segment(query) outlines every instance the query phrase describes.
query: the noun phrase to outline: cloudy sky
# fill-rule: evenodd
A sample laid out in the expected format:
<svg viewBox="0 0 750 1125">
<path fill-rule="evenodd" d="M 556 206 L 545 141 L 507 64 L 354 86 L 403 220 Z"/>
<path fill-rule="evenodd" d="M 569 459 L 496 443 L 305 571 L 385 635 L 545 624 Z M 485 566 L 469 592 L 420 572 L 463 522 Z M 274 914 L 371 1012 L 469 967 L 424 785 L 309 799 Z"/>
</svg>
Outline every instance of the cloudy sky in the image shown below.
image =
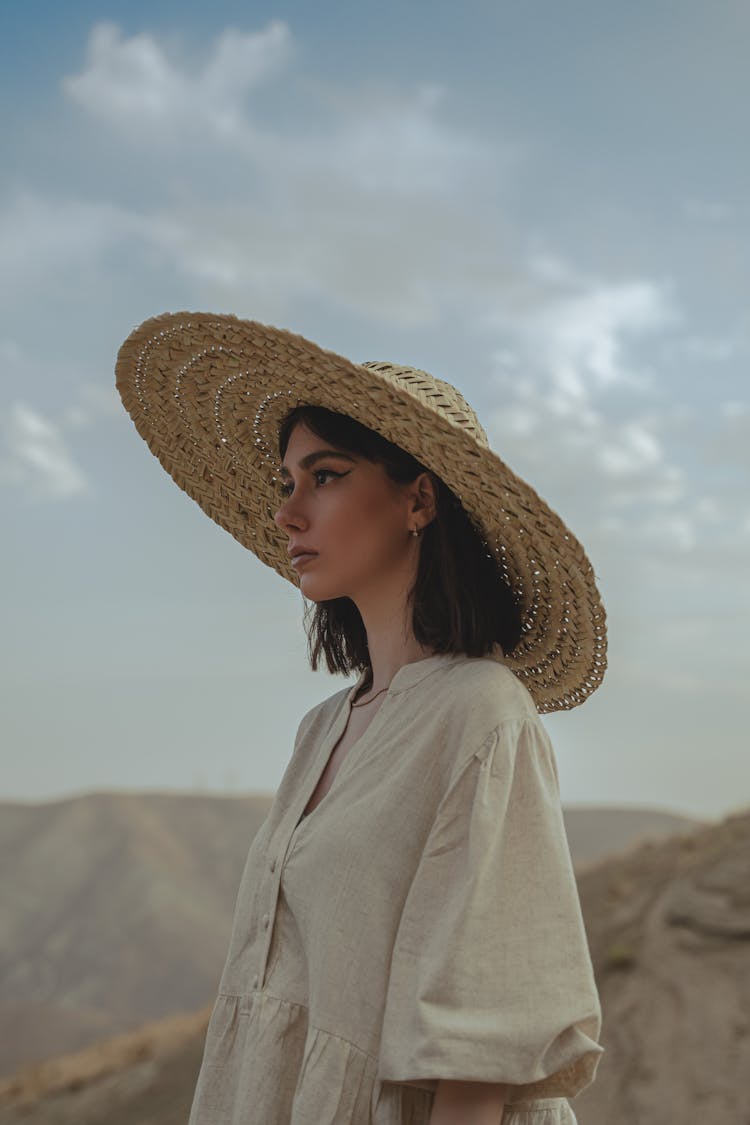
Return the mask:
<svg viewBox="0 0 750 1125">
<path fill-rule="evenodd" d="M 307 668 L 302 596 L 208 519 L 165 473 L 137 434 L 114 389 L 115 352 L 132 327 L 167 309 L 230 312 L 290 329 L 357 360 L 386 359 L 421 367 L 458 385 L 478 412 L 494 449 L 562 515 L 589 551 L 609 615 L 609 669 L 603 685 L 582 707 L 543 719 L 554 739 L 565 805 L 634 805 L 714 818 L 750 804 L 746 730 L 750 458 L 750 275 L 746 125 L 750 7 L 738 1 L 633 4 L 413 0 L 375 4 L 165 3 L 26 3 L 5 5 L 2 30 L 3 160 L 0 200 L 0 496 L 3 526 L 2 797 L 35 800 L 112 787 L 238 792 L 276 788 L 303 712 L 347 682 Z"/>
</svg>

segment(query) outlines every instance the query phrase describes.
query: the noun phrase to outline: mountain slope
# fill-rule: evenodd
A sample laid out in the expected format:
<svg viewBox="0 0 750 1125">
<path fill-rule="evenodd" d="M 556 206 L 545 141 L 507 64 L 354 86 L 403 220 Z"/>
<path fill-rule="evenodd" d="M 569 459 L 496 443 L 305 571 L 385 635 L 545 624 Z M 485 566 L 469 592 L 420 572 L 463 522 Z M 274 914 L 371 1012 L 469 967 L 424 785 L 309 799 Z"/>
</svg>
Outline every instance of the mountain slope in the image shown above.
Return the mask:
<svg viewBox="0 0 750 1125">
<path fill-rule="evenodd" d="M 151 1019 L 204 1005 L 216 988 L 225 953 L 229 922 L 249 844 L 268 810 L 270 797 L 234 798 L 121 793 L 94 795 L 29 807 L 6 805 L 0 809 L 0 870 L 4 894 L 0 964 L 0 1073 L 47 1054 L 68 1050 Z"/>
<path fill-rule="evenodd" d="M 595 1083 L 572 1102 L 580 1125 L 656 1125 L 686 1121 L 735 1125 L 750 1119 L 750 857 L 750 809 L 720 822 L 659 841 L 646 841 L 586 869 L 577 879 L 603 1010 L 602 1044 L 605 1048 Z M 173 1017 L 83 1051 L 31 1067 L 0 1083 L 0 1117 L 5 1125 L 55 1125 L 68 1121 L 83 1125 L 184 1125 L 194 1090 L 209 1013 L 205 1007 L 191 1016 Z"/>
<path fill-rule="evenodd" d="M 0 868 L 4 895 L 0 939 L 0 1073 L 9 1074 L 22 1065 L 74 1049 L 173 1013 L 195 1009 L 213 1000 L 224 960 L 235 898 L 248 848 L 270 807 L 271 795 L 233 797 L 123 792 L 99 793 L 36 805 L 0 804 Z M 574 861 L 621 849 L 625 840 L 648 834 L 655 838 L 685 827 L 682 819 L 648 811 L 582 809 L 564 813 Z"/>
</svg>

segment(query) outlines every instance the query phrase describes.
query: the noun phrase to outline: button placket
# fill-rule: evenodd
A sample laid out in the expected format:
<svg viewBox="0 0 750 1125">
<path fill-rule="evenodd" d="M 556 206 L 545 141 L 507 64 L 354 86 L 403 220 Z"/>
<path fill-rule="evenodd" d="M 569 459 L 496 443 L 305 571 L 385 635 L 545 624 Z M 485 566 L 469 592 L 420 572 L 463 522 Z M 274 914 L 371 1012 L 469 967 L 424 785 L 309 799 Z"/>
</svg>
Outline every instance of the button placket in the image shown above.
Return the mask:
<svg viewBox="0 0 750 1125">
<path fill-rule="evenodd" d="M 270 939 L 272 935 L 271 918 L 275 916 L 278 898 L 278 880 L 274 877 L 272 890 L 273 898 L 273 904 L 270 912 L 266 912 L 262 915 L 261 922 L 265 936 L 262 953 L 261 962 L 261 973 L 254 978 L 254 987 L 257 988 L 260 983 L 260 979 L 265 978 L 265 974 L 267 965 L 270 948 Z"/>
<path fill-rule="evenodd" d="M 269 869 L 273 876 L 271 881 L 273 901 L 271 911 L 263 914 L 261 921 L 266 937 L 260 964 L 260 972 L 253 977 L 253 988 L 258 989 L 265 978 L 273 930 L 272 922 L 276 916 L 281 876 L 285 863 L 293 851 L 297 841 L 298 831 L 302 823 L 300 819 L 309 799 L 322 772 L 317 761 L 313 767 L 313 786 L 306 795 L 302 808 L 293 815 L 288 822 L 283 834 L 285 841 L 283 855 L 279 850 L 269 862 Z M 347 707 L 342 707 L 338 717 L 338 721 L 333 724 L 324 743 L 325 753 L 324 765 L 342 733 L 348 719 Z"/>
<path fill-rule="evenodd" d="M 261 923 L 266 936 L 260 963 L 260 972 L 253 977 L 253 988 L 258 989 L 265 977 L 273 931 L 272 921 L 275 920 L 278 903 L 281 873 L 283 866 L 283 862 L 279 862 L 279 852 L 269 860 L 269 869 L 273 876 L 269 881 L 271 886 L 271 909 L 262 915 Z M 293 833 L 287 829 L 284 833 L 286 840 L 286 848 L 288 849 Z M 278 847 L 278 843 L 273 846 Z"/>
</svg>

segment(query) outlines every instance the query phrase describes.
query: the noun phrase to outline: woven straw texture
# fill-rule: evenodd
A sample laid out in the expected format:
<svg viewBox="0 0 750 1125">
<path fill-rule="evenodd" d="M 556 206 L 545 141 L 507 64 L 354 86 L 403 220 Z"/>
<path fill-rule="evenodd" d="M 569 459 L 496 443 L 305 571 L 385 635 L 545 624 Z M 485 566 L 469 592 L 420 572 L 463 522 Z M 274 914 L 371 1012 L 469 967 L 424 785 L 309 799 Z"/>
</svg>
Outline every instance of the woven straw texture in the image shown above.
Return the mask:
<svg viewBox="0 0 750 1125">
<path fill-rule="evenodd" d="M 178 486 L 196 501 L 207 515 L 297 588 L 301 581 L 287 554 L 287 536 L 272 518 L 280 505 L 277 434 L 280 421 L 292 407 L 306 402 L 347 414 L 408 451 L 449 486 L 458 497 L 519 600 L 523 617 L 523 637 L 505 662 L 528 688 L 540 713 L 570 709 L 582 703 L 601 683 L 606 669 L 606 617 L 591 565 L 582 546 L 556 513 L 489 448 L 487 436 L 472 408 L 454 386 L 420 370 L 384 362 L 355 363 L 291 332 L 227 314 L 166 313 L 146 320 L 123 343 L 116 362 L 116 386 L 139 434 Z"/>
</svg>

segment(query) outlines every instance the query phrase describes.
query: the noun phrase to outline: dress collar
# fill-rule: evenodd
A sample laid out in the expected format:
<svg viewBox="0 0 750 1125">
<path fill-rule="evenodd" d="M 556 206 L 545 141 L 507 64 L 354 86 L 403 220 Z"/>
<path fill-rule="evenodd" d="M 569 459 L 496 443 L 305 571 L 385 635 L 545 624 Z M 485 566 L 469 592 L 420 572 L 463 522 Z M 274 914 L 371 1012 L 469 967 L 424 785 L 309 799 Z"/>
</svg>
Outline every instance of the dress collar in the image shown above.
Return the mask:
<svg viewBox="0 0 750 1125">
<path fill-rule="evenodd" d="M 501 646 L 495 643 L 491 652 L 482 657 L 470 657 L 463 653 L 440 653 L 405 664 L 396 671 L 385 694 L 389 696 L 396 695 L 411 688 L 439 669 L 475 659 L 491 659 L 503 664 L 505 659 Z M 347 696 L 347 702 L 351 703 L 367 677 L 367 670 L 363 670 Z"/>
</svg>

